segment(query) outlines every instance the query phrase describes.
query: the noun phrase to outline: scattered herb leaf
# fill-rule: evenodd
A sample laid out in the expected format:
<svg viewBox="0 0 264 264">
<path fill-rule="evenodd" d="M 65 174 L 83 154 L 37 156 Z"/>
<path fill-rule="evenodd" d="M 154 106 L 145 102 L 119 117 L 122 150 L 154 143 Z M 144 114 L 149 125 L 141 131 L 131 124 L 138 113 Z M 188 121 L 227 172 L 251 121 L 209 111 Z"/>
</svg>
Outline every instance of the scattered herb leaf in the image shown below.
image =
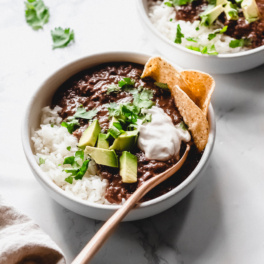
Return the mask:
<svg viewBox="0 0 264 264">
<path fill-rule="evenodd" d="M 26 22 L 35 30 L 37 30 L 43 28 L 43 25 L 47 23 L 49 20 L 50 15 L 49 13 L 49 9 L 47 8 L 42 0 L 27 0 L 25 3 L 26 8 L 25 12 Z"/>
<path fill-rule="evenodd" d="M 39 160 L 39 165 L 45 164 L 45 159 L 44 159 L 40 157 Z"/>
<path fill-rule="evenodd" d="M 87 119 L 89 120 L 95 117 L 98 111 L 95 109 L 88 111 L 87 112 L 83 106 L 80 107 L 78 107 L 75 114 L 74 113 L 74 118 L 78 118 Z"/>
<path fill-rule="evenodd" d="M 62 121 L 61 126 L 66 127 L 69 133 L 72 134 L 74 130 L 76 130 L 77 127 L 80 126 L 80 125 L 77 119 L 73 118 L 74 117 L 70 117 L 67 119 L 68 120 L 63 122 Z"/>
<path fill-rule="evenodd" d="M 117 93 L 115 92 L 120 92 L 121 89 L 119 85 L 114 84 L 110 84 L 107 88 L 107 94 L 109 94 L 113 92 L 114 92 Z"/>
<path fill-rule="evenodd" d="M 217 55 L 219 53 L 216 50 L 214 45 L 209 45 L 207 46 L 198 46 L 200 47 L 192 46 L 186 46 L 186 48 L 187 48 L 194 51 L 201 52 L 203 54 L 213 55 Z"/>
<path fill-rule="evenodd" d="M 71 150 L 71 146 L 69 146 L 66 148 L 69 152 Z"/>
<path fill-rule="evenodd" d="M 51 31 L 51 34 L 53 42 L 53 49 L 66 47 L 72 41 L 74 41 L 74 31 L 69 28 L 63 29 L 60 27 L 58 27 Z"/>
<path fill-rule="evenodd" d="M 184 121 L 182 121 L 179 125 L 181 129 L 186 130 L 188 130 L 188 126 L 186 125 Z"/>
<path fill-rule="evenodd" d="M 153 98 L 153 92 L 150 90 L 145 89 L 141 92 L 142 93 L 134 94 L 134 99 L 133 103 L 136 107 L 141 108 L 150 108 L 152 107 L 154 103 L 151 99 Z"/>
<path fill-rule="evenodd" d="M 197 40 L 197 39 L 193 37 L 187 37 L 186 40 L 191 42 L 195 42 L 196 44 Z"/>
<path fill-rule="evenodd" d="M 233 48 L 242 47 L 250 45 L 251 42 L 250 39 L 237 39 L 235 40 L 231 40 L 229 44 L 229 47 Z"/>
<path fill-rule="evenodd" d="M 221 34 L 225 33 L 228 27 L 229 26 L 225 26 L 221 29 L 218 29 L 214 31 L 214 32 L 209 34 L 208 36 L 208 40 L 211 40 L 215 38 L 217 34 Z"/>
<path fill-rule="evenodd" d="M 184 36 L 184 34 L 182 34 L 181 29 L 180 23 L 179 25 L 178 23 L 177 28 L 176 37 L 174 41 L 175 43 L 180 44 L 182 43 L 182 40 L 181 40 Z"/>
<path fill-rule="evenodd" d="M 169 90 L 169 88 L 167 84 L 168 83 L 154 82 L 154 86 L 155 85 L 160 88 L 165 90 Z"/>
<path fill-rule="evenodd" d="M 135 82 L 136 81 L 132 79 L 127 77 L 128 78 L 123 78 L 122 80 L 118 82 L 119 87 L 122 88 L 125 86 L 134 86 Z"/>
</svg>

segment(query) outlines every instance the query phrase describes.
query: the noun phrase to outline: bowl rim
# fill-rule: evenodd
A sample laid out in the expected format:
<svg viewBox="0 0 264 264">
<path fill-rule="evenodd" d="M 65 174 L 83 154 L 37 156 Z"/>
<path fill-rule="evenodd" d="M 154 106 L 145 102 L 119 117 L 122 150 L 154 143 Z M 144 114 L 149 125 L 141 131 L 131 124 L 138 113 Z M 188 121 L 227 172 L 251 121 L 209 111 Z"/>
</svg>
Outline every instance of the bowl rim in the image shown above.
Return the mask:
<svg viewBox="0 0 264 264">
<path fill-rule="evenodd" d="M 246 56 L 252 54 L 257 53 L 264 50 L 264 45 L 261 46 L 253 49 L 232 53 L 214 55 L 214 56 L 206 54 L 204 54 L 186 48 L 178 44 L 176 44 L 171 41 L 160 33 L 154 26 L 151 22 L 145 10 L 143 3 L 144 1 L 148 2 L 148 0 L 137 0 L 137 5 L 139 13 L 144 22 L 156 37 L 160 38 L 161 40 L 169 45 L 182 51 L 200 57 L 207 57 L 223 59 L 230 58 L 236 58 Z"/>
<path fill-rule="evenodd" d="M 100 57 L 105 55 L 126 56 L 138 56 L 146 58 L 149 58 L 154 55 L 139 52 L 121 51 L 108 51 L 106 52 L 100 52 L 79 58 L 65 64 L 49 75 L 38 87 L 34 92 L 28 103 L 24 116 L 21 128 L 22 142 L 24 152 L 27 160 L 32 170 L 35 177 L 54 192 L 75 203 L 82 205 L 99 209 L 110 210 L 118 210 L 123 205 L 104 204 L 100 204 L 81 199 L 68 194 L 52 181 L 40 167 L 37 163 L 32 149 L 31 148 L 31 140 L 32 132 L 29 126 L 29 118 L 32 106 L 39 93 L 46 87 L 46 82 L 57 75 L 62 71 L 81 61 L 88 60 L 92 58 Z M 178 193 L 183 192 L 197 177 L 207 163 L 212 152 L 215 140 L 216 130 L 216 125 L 214 111 L 212 105 L 210 104 L 208 112 L 208 118 L 210 126 L 208 141 L 203 154 L 198 164 L 189 176 L 177 186 L 170 191 L 158 197 L 142 203 L 134 209 L 149 207 L 162 202 Z M 65 77 L 65 82 L 68 78 L 70 77 Z"/>
</svg>

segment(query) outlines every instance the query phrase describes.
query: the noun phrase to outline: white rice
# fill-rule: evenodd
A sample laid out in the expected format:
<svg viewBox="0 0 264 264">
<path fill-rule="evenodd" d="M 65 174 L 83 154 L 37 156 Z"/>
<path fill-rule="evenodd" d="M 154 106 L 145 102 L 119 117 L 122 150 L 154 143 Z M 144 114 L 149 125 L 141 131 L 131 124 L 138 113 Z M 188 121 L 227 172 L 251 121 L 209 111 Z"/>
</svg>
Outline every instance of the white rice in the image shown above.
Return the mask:
<svg viewBox="0 0 264 264">
<path fill-rule="evenodd" d="M 160 33 L 173 42 L 174 42 L 176 35 L 177 29 L 177 25 L 180 24 L 181 30 L 185 37 L 182 39 L 182 44 L 174 44 L 177 45 L 198 47 L 200 46 L 215 45 L 215 48 L 218 53 L 233 53 L 237 52 L 248 49 L 239 47 L 235 48 L 230 48 L 229 45 L 230 41 L 235 39 L 223 34 L 217 34 L 216 37 L 209 41 L 208 36 L 209 34 L 214 32 L 214 30 L 223 28 L 223 26 L 219 21 L 216 25 L 208 27 L 202 26 L 199 25 L 200 21 L 195 21 L 192 23 L 188 21 L 178 20 L 178 22 L 175 18 L 176 16 L 176 12 L 174 8 L 164 5 L 164 2 L 167 2 L 167 0 L 154 2 L 156 1 L 149 0 L 149 16 L 151 21 Z M 185 40 L 188 37 L 197 38 L 197 43 Z M 199 26 L 199 30 L 195 29 Z"/>
<path fill-rule="evenodd" d="M 81 180 L 73 180 L 72 185 L 64 180 L 71 174 L 62 170 L 71 166 L 69 165 L 63 165 L 64 158 L 70 156 L 74 156 L 75 152 L 78 150 L 77 145 L 78 142 L 76 138 L 68 132 L 66 128 L 61 126 L 62 119 L 59 117 L 58 112 L 62 109 L 57 106 L 52 110 L 48 106 L 42 109 L 42 115 L 40 129 L 33 132 L 32 139 L 34 143 L 36 161 L 39 163 L 40 158 L 44 159 L 45 163 L 40 165 L 41 168 L 51 180 L 69 195 L 91 202 L 103 204 L 110 204 L 104 197 L 106 187 L 108 183 L 106 179 L 102 179 L 97 173 L 97 165 L 91 160 L 87 171 Z M 69 145 L 71 150 L 66 150 Z"/>
</svg>

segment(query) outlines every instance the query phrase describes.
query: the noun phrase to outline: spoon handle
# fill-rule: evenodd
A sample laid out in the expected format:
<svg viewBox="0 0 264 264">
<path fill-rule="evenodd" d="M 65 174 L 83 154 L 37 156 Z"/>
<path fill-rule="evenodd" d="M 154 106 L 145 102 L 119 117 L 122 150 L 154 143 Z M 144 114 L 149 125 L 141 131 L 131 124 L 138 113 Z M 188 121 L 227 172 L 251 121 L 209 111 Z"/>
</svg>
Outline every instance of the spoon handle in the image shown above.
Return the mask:
<svg viewBox="0 0 264 264">
<path fill-rule="evenodd" d="M 85 264 L 89 262 L 92 258 L 114 231 L 115 229 L 122 220 L 142 197 L 148 192 L 156 186 L 171 176 L 179 170 L 185 161 L 191 146 L 187 145 L 184 155 L 182 157 L 175 165 L 164 172 L 150 179 L 140 186 L 127 200 L 122 206 L 122 207 L 115 212 L 105 223 L 98 231 L 82 250 L 74 260 L 71 264 Z"/>
</svg>

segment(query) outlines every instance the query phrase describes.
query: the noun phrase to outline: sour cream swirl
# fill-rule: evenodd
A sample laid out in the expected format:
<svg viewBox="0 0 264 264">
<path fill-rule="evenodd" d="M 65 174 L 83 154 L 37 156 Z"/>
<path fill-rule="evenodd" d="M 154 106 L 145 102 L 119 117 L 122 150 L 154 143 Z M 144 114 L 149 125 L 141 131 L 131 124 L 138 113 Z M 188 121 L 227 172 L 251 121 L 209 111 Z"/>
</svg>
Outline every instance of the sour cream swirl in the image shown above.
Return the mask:
<svg viewBox="0 0 264 264">
<path fill-rule="evenodd" d="M 191 140 L 191 136 L 187 130 L 183 130 L 179 125 L 174 126 L 174 125 L 170 117 L 165 113 L 163 109 L 154 106 L 150 109 L 144 110 L 146 114 L 147 113 L 151 114 L 152 116 L 151 122 L 146 122 L 142 124 L 138 124 L 139 135 L 138 140 L 138 146 L 145 154 L 146 158 L 164 161 L 169 159 L 175 156 L 179 159 L 179 154 L 182 140 L 183 141 L 187 142 Z"/>
</svg>

